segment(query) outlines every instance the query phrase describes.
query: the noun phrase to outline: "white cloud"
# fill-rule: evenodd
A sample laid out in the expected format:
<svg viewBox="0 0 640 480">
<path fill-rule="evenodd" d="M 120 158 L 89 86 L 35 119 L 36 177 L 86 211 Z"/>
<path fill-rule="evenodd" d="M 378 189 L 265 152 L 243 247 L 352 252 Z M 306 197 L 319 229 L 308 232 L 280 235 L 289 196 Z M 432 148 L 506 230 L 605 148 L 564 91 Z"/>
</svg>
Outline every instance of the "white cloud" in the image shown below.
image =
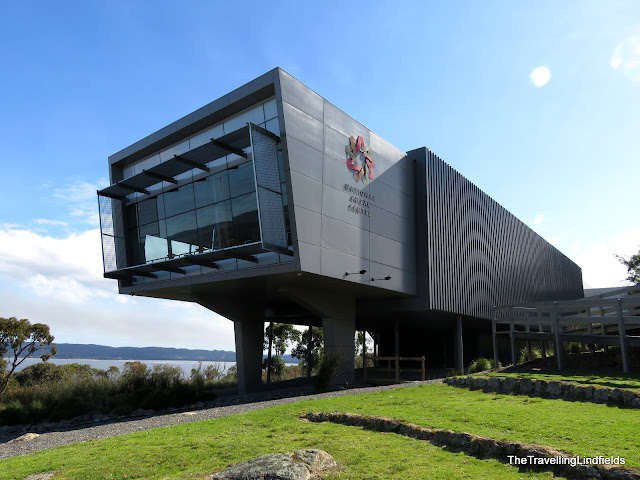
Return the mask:
<svg viewBox="0 0 640 480">
<path fill-rule="evenodd" d="M 69 224 L 66 222 L 57 220 L 49 219 L 37 219 L 33 221 L 38 224 L 47 225 L 62 226 L 66 226 Z"/>
<path fill-rule="evenodd" d="M 99 221 L 98 210 L 98 204 L 96 192 L 101 188 L 100 185 L 107 185 L 109 182 L 102 178 L 99 182 L 93 183 L 82 180 L 75 180 L 61 187 L 57 187 L 53 189 L 52 197 L 64 200 L 69 204 L 69 215 L 76 217 L 81 217 L 86 224 L 97 225 Z"/>
<path fill-rule="evenodd" d="M 543 214 L 537 214 L 534 219 L 533 224 L 535 225 L 539 225 L 543 223 L 545 219 Z"/>
<path fill-rule="evenodd" d="M 578 264 L 582 269 L 584 281 L 594 288 L 622 286 L 626 285 L 627 269 L 615 258 L 615 254 L 627 257 L 639 251 L 640 247 L 640 228 L 617 234 L 615 236 L 603 237 L 598 244 L 583 248 L 580 241 L 567 249 L 570 258 Z"/>
<path fill-rule="evenodd" d="M 0 316 L 7 317 L 14 316 L 48 324 L 59 343 L 94 343 L 118 346 L 158 346 L 234 350 L 233 323 L 197 304 L 119 295 L 116 281 L 103 278 L 100 238 L 99 230 L 95 229 L 58 238 L 21 229 L 0 229 L 0 250 L 4 252 L 0 259 Z"/>
<path fill-rule="evenodd" d="M 548 83 L 549 79 L 550 81 L 551 74 L 550 70 L 546 66 L 541 66 L 532 70 L 529 76 L 530 80 L 535 87 L 541 87 Z"/>
</svg>

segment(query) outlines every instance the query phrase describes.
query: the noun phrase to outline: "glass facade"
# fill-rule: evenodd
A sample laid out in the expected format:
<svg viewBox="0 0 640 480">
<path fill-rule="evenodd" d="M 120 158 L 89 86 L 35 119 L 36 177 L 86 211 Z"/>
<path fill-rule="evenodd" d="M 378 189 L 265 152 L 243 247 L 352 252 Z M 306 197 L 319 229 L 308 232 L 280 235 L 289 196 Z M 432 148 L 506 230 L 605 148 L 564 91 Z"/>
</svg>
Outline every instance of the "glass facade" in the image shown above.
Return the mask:
<svg viewBox="0 0 640 480">
<path fill-rule="evenodd" d="M 248 161 L 229 170 L 222 171 L 158 195 L 127 206 L 125 210 L 128 226 L 128 252 L 131 266 L 187 254 L 201 253 L 260 241 L 256 196 L 252 162 Z"/>
<path fill-rule="evenodd" d="M 203 253 L 257 242 L 261 241 L 253 164 L 250 154 L 248 159 L 234 154 L 230 154 L 206 164 L 210 172 L 195 169 L 176 176 L 177 185 L 165 181 L 146 189 L 152 192 L 150 196 L 137 193 L 128 196 L 128 204 L 124 207 L 127 259 L 128 266 L 143 265 L 150 262 L 175 258 L 184 255 Z M 122 175 L 127 178 L 177 155 L 185 153 L 218 137 L 242 127 L 250 121 L 278 135 L 279 129 L 275 99 L 270 99 L 193 136 L 188 139 L 156 153 L 125 168 Z M 181 267 L 188 275 L 250 267 L 255 267 L 254 263 L 233 259 L 215 262 L 219 269 L 197 266 Z M 282 154 L 278 150 L 278 159 L 286 230 L 289 246 L 291 242 Z M 292 261 L 291 257 L 270 252 L 255 255 L 259 265 Z M 156 279 L 139 276 L 133 276 L 132 283 L 150 282 L 184 275 L 165 271 L 156 271 Z"/>
</svg>

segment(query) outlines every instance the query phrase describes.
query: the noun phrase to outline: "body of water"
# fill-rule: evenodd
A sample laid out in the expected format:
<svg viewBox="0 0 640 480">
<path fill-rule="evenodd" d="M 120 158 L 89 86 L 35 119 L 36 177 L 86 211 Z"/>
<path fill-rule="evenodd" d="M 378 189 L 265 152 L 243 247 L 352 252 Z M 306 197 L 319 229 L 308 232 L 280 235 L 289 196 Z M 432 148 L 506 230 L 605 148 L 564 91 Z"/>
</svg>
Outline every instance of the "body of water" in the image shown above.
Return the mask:
<svg viewBox="0 0 640 480">
<path fill-rule="evenodd" d="M 111 366 L 115 366 L 122 370 L 126 362 L 130 362 L 139 361 L 145 364 L 150 368 L 159 364 L 166 364 L 175 367 L 181 368 L 185 377 L 188 377 L 192 368 L 197 368 L 199 362 L 194 360 L 186 360 L 182 361 L 178 360 L 107 360 L 85 359 L 58 359 L 52 358 L 47 362 L 58 365 L 63 365 L 76 363 L 81 364 L 87 364 L 94 368 L 106 370 Z M 223 373 L 236 364 L 233 362 L 201 361 L 203 370 L 208 365 L 218 365 Z M 19 371 L 31 365 L 42 362 L 41 358 L 26 358 L 23 362 L 16 370 Z"/>
</svg>

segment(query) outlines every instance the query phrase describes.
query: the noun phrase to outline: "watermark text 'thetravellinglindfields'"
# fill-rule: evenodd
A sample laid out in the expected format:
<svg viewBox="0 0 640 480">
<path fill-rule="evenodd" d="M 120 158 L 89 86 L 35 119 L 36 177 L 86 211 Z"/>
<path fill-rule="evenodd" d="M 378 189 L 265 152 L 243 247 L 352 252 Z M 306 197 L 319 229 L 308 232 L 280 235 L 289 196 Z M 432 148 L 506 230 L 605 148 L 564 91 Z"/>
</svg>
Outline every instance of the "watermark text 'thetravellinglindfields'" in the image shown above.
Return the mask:
<svg viewBox="0 0 640 480">
<path fill-rule="evenodd" d="M 596 465 L 625 465 L 625 458 L 612 456 L 608 457 L 603 456 L 587 457 L 579 457 L 581 456 L 571 457 L 556 456 L 554 457 L 545 457 L 525 456 L 521 457 L 513 455 L 508 455 L 509 464 L 516 465 L 569 465 L 573 467 L 579 466 Z"/>
</svg>

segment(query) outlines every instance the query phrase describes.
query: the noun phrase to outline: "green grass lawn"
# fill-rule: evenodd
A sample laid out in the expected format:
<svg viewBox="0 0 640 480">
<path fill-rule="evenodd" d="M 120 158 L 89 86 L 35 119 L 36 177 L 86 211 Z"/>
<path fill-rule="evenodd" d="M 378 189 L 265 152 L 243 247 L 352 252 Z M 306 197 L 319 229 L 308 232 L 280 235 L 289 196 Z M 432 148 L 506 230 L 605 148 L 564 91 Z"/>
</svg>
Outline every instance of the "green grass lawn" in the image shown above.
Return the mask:
<svg viewBox="0 0 640 480">
<path fill-rule="evenodd" d="M 620 388 L 633 390 L 640 393 L 640 374 L 625 374 L 617 372 L 607 375 L 603 375 L 595 373 L 591 375 L 585 375 L 584 370 L 576 371 L 565 370 L 561 371 L 553 370 L 532 370 L 528 371 L 505 373 L 496 373 L 490 372 L 477 374 L 480 376 L 490 376 L 503 377 L 526 378 L 536 379 L 548 381 L 552 380 L 575 383 L 585 385 L 590 385 L 614 388 Z"/>
<path fill-rule="evenodd" d="M 429 427 L 452 429 L 489 437 L 544 445 L 587 456 L 610 455 L 626 457 L 628 466 L 640 467 L 640 414 L 635 410 L 614 408 L 596 404 L 482 393 L 435 384 L 369 394 L 300 402 L 295 404 L 265 409 L 231 417 L 143 432 L 65 447 L 0 461 L 0 479 L 19 479 L 31 473 L 61 469 L 60 479 L 126 478 L 192 478 L 265 453 L 284 452 L 300 448 L 321 448 L 331 453 L 342 468 L 329 479 L 436 479 L 465 478 L 520 479 L 530 475 L 495 460 L 479 460 L 469 456 L 449 452 L 428 443 L 393 434 L 374 432 L 348 426 L 303 422 L 297 418 L 308 411 L 337 411 L 388 416 Z M 531 474 L 531 478 L 553 478 L 550 474 Z"/>
</svg>

